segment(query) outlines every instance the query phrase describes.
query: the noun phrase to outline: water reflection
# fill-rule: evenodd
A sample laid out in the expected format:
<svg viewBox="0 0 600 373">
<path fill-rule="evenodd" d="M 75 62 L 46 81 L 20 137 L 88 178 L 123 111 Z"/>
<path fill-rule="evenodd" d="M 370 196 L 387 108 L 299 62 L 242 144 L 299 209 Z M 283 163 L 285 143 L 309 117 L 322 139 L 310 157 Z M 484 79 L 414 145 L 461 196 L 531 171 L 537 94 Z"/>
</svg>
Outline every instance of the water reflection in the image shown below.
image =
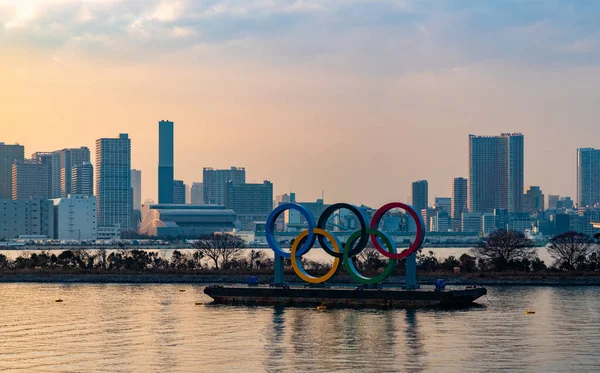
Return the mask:
<svg viewBox="0 0 600 373">
<path fill-rule="evenodd" d="M 177 285 L 71 285 L 1 284 L 0 289 L 0 371 L 69 372 L 87 371 L 108 372 L 140 372 L 157 371 L 180 372 L 215 371 L 276 372 L 315 371 L 405 372 L 432 371 L 478 372 L 483 371 L 596 371 L 600 363 L 597 341 L 600 330 L 600 288 L 504 287 L 489 287 L 490 306 L 454 310 L 330 310 L 320 312 L 313 308 L 238 307 L 228 306 L 195 306 L 196 301 L 208 302 L 200 286 L 188 286 L 186 293 L 179 293 Z M 536 310 L 536 315 L 524 315 L 527 308 Z M 61 305 L 53 302 L 58 296 L 66 300 Z"/>
</svg>

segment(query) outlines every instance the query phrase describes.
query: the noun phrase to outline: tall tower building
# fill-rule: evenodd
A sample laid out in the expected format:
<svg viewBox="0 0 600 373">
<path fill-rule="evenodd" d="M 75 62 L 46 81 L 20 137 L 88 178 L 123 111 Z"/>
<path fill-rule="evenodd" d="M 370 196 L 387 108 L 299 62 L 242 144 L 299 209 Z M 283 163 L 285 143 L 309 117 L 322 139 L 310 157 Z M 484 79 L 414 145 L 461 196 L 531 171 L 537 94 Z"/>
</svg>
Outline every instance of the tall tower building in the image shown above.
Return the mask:
<svg viewBox="0 0 600 373">
<path fill-rule="evenodd" d="M 204 203 L 203 192 L 203 183 L 199 182 L 195 182 L 192 184 L 191 191 L 191 204 L 202 204 Z"/>
<path fill-rule="evenodd" d="M 133 169 L 131 171 L 131 184 L 133 196 L 133 210 L 141 210 L 141 201 L 142 203 L 141 192 L 142 188 L 141 183 L 141 170 Z"/>
<path fill-rule="evenodd" d="M 75 195 L 88 196 L 93 196 L 93 165 L 89 162 L 83 162 L 85 163 L 76 166 L 71 169 L 71 194 Z"/>
<path fill-rule="evenodd" d="M 481 136 L 469 135 L 469 212 L 484 213 L 492 212 L 496 209 L 508 209 L 512 212 L 522 212 L 523 196 L 524 141 L 522 134 L 502 134 L 498 136 Z"/>
<path fill-rule="evenodd" d="M 54 198 L 52 187 L 52 176 L 53 156 L 53 152 L 37 152 L 32 154 L 31 159 L 36 161 L 46 166 L 47 166 L 48 176 L 48 191 L 46 195 L 49 198 Z"/>
<path fill-rule="evenodd" d="M 162 120 L 159 123 L 159 152 L 158 175 L 158 202 L 161 204 L 169 204 L 173 203 L 174 167 L 174 123 L 170 121 Z"/>
<path fill-rule="evenodd" d="M 131 175 L 131 143 L 127 134 L 120 134 L 118 138 L 101 138 L 96 141 L 96 175 L 95 179 L 97 203 L 98 227 L 111 227 L 116 225 L 120 225 L 121 230 L 130 230 L 132 221 L 132 210 L 133 206 L 132 202 Z"/>
<path fill-rule="evenodd" d="M 420 213 L 422 209 L 426 209 L 429 205 L 428 200 L 428 184 L 427 180 L 421 180 L 412 183 L 412 206 Z"/>
<path fill-rule="evenodd" d="M 186 186 L 182 180 L 174 180 L 173 185 L 173 196 L 172 203 L 175 204 L 185 204 L 185 198 Z"/>
<path fill-rule="evenodd" d="M 467 179 L 460 177 L 454 178 L 452 186 L 451 215 L 452 219 L 461 219 L 463 212 L 467 212 L 468 190 L 468 183 Z"/>
<path fill-rule="evenodd" d="M 245 168 L 235 167 L 231 167 L 231 169 L 216 170 L 212 168 L 203 168 L 203 196 L 205 204 L 215 204 L 224 205 L 225 201 L 225 189 L 226 185 L 230 180 L 234 185 L 239 184 L 244 184 L 246 180 Z"/>
<path fill-rule="evenodd" d="M 24 160 L 24 161 L 13 163 L 12 168 L 12 199 L 17 200 L 35 198 L 48 198 L 49 184 L 48 175 L 49 177 L 48 166 L 41 163 L 35 160 Z"/>
<path fill-rule="evenodd" d="M 80 148 L 76 148 L 64 149 L 56 152 L 58 154 L 60 165 L 58 169 L 53 169 L 52 179 L 57 178 L 60 180 L 60 197 L 65 197 L 72 193 L 72 169 L 77 166 L 90 162 L 90 150 L 86 147 L 82 147 Z"/>
<path fill-rule="evenodd" d="M 15 161 L 20 162 L 24 160 L 24 147 L 21 145 L 10 145 L 0 142 L 0 199 L 12 199 L 12 166 Z"/>
<path fill-rule="evenodd" d="M 600 149 L 588 148 L 577 149 L 577 201 L 578 207 L 594 206 L 595 204 L 600 203 Z"/>
</svg>

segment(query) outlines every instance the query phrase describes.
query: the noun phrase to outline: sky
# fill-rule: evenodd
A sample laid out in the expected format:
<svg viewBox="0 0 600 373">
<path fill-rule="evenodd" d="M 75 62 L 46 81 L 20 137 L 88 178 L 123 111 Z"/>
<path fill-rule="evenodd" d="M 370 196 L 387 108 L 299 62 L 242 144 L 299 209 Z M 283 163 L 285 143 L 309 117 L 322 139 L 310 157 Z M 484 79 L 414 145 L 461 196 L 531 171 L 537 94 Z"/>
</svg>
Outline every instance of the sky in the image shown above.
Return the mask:
<svg viewBox="0 0 600 373">
<path fill-rule="evenodd" d="M 132 141 L 132 166 L 142 170 L 142 198 L 157 198 L 158 120 L 175 121 L 175 177 L 189 183 L 202 180 L 202 167 L 246 166 L 248 182 L 273 181 L 275 195 L 295 191 L 299 200 L 308 201 L 325 196 L 326 202 L 348 202 L 376 207 L 390 201 L 409 201 L 412 180 L 428 179 L 431 198 L 450 195 L 452 178 L 468 174 L 468 134 L 488 135 L 521 131 L 525 136 L 525 185 L 540 185 L 545 194 L 576 195 L 576 148 L 600 146 L 600 3 L 591 1 L 540 1 L 280 0 L 175 0 L 0 0 L 0 142 L 24 144 L 26 154 L 87 145 L 94 155 L 96 139 L 128 133 Z"/>
</svg>

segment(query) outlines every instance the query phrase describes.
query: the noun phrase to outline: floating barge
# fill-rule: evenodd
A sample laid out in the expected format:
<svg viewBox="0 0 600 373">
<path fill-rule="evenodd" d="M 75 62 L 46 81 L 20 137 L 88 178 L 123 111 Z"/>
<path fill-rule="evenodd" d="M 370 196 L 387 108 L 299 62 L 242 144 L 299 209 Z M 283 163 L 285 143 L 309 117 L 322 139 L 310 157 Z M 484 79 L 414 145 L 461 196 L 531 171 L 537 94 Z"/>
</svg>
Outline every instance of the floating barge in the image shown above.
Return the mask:
<svg viewBox="0 0 600 373">
<path fill-rule="evenodd" d="M 205 288 L 204 293 L 211 297 L 215 304 L 231 304 L 279 306 L 318 306 L 323 305 L 333 308 L 357 307 L 380 308 L 408 308 L 431 307 L 461 307 L 470 305 L 477 299 L 487 293 L 486 288 L 478 287 L 469 288 L 458 290 L 448 290 L 436 291 L 432 289 L 426 289 L 408 290 L 400 288 L 378 288 L 372 289 L 357 287 L 315 287 L 293 286 L 274 287 L 266 286 L 231 286 L 213 285 Z"/>
</svg>

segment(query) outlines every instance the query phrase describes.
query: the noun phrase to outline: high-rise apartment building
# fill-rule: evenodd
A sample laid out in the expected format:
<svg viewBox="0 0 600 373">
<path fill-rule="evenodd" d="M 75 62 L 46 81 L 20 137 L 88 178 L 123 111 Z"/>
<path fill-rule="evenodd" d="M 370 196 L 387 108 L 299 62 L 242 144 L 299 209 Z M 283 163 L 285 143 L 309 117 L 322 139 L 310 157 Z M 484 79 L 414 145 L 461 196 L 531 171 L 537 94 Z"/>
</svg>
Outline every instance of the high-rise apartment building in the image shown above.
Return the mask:
<svg viewBox="0 0 600 373">
<path fill-rule="evenodd" d="M 173 185 L 173 196 L 172 203 L 175 204 L 185 204 L 186 202 L 185 196 L 186 188 L 185 183 L 181 180 L 174 180 Z"/>
<path fill-rule="evenodd" d="M 203 183 L 199 182 L 194 182 L 191 187 L 191 204 L 202 204 L 204 203 L 203 192 Z"/>
<path fill-rule="evenodd" d="M 226 183 L 225 204 L 225 209 L 231 209 L 235 212 L 238 219 L 241 222 L 243 230 L 252 229 L 252 224 L 257 221 L 265 222 L 272 209 L 273 199 L 273 186 L 271 182 L 265 181 L 261 184 L 234 184 L 232 180 Z"/>
<path fill-rule="evenodd" d="M 81 164 L 71 168 L 71 191 L 70 195 L 93 196 L 93 165 L 89 162 L 85 162 Z"/>
<path fill-rule="evenodd" d="M 495 208 L 507 208 L 511 212 L 521 212 L 523 207 L 524 151 L 524 138 L 522 134 L 505 134 L 497 136 L 481 136 L 469 135 L 469 211 L 479 213 L 493 212 Z"/>
<path fill-rule="evenodd" d="M 433 206 L 435 210 L 441 211 L 445 211 L 449 213 L 450 215 L 452 203 L 452 198 L 450 197 L 435 197 Z"/>
<path fill-rule="evenodd" d="M 577 205 L 579 208 L 584 207 L 592 207 L 596 204 L 600 203 L 600 149 L 588 148 L 577 149 Z"/>
<path fill-rule="evenodd" d="M 224 205 L 225 201 L 225 189 L 226 185 L 230 180 L 234 185 L 246 183 L 246 177 L 245 168 L 235 167 L 231 167 L 231 169 L 223 169 L 203 168 L 203 196 L 205 204 L 217 204 Z"/>
<path fill-rule="evenodd" d="M 141 183 L 141 170 L 133 169 L 131 171 L 131 184 L 133 196 L 133 210 L 141 210 L 141 205 L 142 201 L 141 192 L 142 188 Z"/>
<path fill-rule="evenodd" d="M 161 120 L 159 123 L 159 150 L 158 173 L 158 200 L 159 204 L 169 204 L 173 203 L 174 194 L 173 190 L 174 182 L 174 123 L 166 120 Z"/>
<path fill-rule="evenodd" d="M 47 194 L 48 198 L 53 198 L 52 182 L 53 158 L 54 156 L 52 152 L 37 152 L 32 154 L 31 159 L 36 161 L 42 164 L 47 166 L 48 174 L 48 181 L 49 185 Z"/>
<path fill-rule="evenodd" d="M 11 145 L 0 142 L 0 199 L 12 199 L 12 166 L 15 161 L 20 162 L 24 160 L 24 146 L 16 144 Z"/>
<path fill-rule="evenodd" d="M 428 201 L 428 184 L 427 180 L 420 180 L 412 183 L 412 205 L 415 209 L 415 210 L 420 212 L 423 209 L 425 209 L 429 206 Z"/>
<path fill-rule="evenodd" d="M 458 177 L 453 180 L 452 188 L 451 215 L 452 219 L 462 219 L 462 213 L 467 211 L 468 201 L 468 181 L 466 178 Z"/>
<path fill-rule="evenodd" d="M 97 203 L 98 227 L 112 227 L 116 225 L 120 226 L 121 230 L 130 230 L 132 221 L 132 211 L 133 205 L 132 201 L 131 176 L 131 142 L 127 134 L 120 134 L 118 138 L 101 138 L 96 141 L 96 164 L 95 171 L 96 175 L 95 179 Z"/>
<path fill-rule="evenodd" d="M 11 178 L 12 182 L 12 199 L 17 200 L 35 198 L 48 198 L 49 186 L 49 178 L 48 165 L 45 165 L 35 160 L 24 160 L 24 161 L 13 163 L 12 168 L 12 174 Z"/>
<path fill-rule="evenodd" d="M 65 197 L 72 193 L 72 169 L 77 166 L 90 162 L 90 150 L 86 147 L 82 147 L 80 148 L 76 148 L 64 149 L 56 152 L 58 154 L 60 165 L 58 170 L 52 169 L 52 179 L 54 183 L 54 178 L 58 178 L 60 181 L 60 197 Z"/>
</svg>

